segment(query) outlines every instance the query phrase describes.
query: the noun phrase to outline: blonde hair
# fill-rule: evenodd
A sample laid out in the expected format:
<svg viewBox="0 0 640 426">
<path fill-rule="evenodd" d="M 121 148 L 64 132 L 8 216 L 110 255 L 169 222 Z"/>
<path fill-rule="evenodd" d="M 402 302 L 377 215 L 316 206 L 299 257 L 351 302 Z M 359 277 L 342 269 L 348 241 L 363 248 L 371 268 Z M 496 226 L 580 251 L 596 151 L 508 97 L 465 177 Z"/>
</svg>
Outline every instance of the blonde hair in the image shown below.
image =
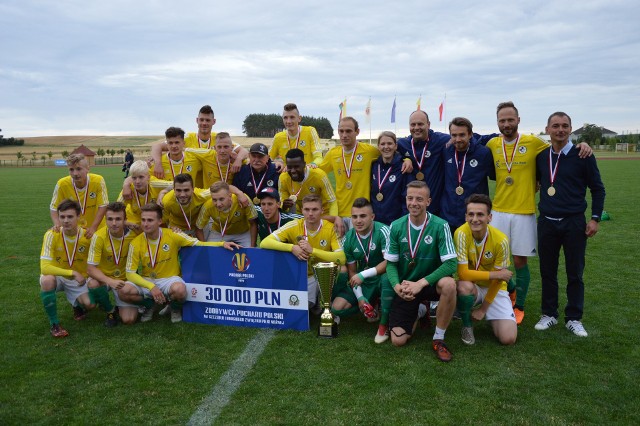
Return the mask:
<svg viewBox="0 0 640 426">
<path fill-rule="evenodd" d="M 133 175 L 149 175 L 149 167 L 145 160 L 136 160 L 130 167 L 130 174 Z"/>
</svg>

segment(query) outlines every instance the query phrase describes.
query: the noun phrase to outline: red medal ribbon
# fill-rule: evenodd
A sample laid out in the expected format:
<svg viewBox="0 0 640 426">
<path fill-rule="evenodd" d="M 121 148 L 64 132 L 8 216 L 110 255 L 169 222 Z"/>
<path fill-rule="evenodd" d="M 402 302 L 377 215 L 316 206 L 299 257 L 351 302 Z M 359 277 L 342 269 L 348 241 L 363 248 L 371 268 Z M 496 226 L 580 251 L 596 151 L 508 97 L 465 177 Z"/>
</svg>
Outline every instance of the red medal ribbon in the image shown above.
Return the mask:
<svg viewBox="0 0 640 426">
<path fill-rule="evenodd" d="M 549 153 L 549 162 L 550 186 L 553 186 L 556 176 L 559 164 L 560 156 L 561 153 L 558 154 L 558 159 L 557 159 L 555 167 L 552 167 L 552 162 L 553 148 L 550 148 Z"/>
<path fill-rule="evenodd" d="M 81 228 L 77 228 L 77 232 L 74 244 L 72 255 L 70 257 L 69 252 L 67 246 L 67 242 L 65 237 L 63 233 L 63 238 L 64 246 L 67 257 L 67 261 L 69 265 L 70 269 L 71 268 L 75 258 L 78 241 L 80 238 L 82 234 L 82 232 Z"/>
<path fill-rule="evenodd" d="M 378 179 L 378 183 L 377 185 L 381 194 L 382 190 L 382 186 L 389 176 L 393 167 L 391 164 L 390 166 L 384 177 L 381 180 L 381 166 L 382 165 L 378 164 L 378 173 L 377 171 Z"/>
<path fill-rule="evenodd" d="M 184 165 L 184 153 L 182 153 L 182 158 L 178 161 L 174 162 L 171 158 L 169 153 L 167 153 L 167 157 L 169 161 L 170 170 L 174 179 L 176 175 L 174 171 L 173 164 L 175 163 L 179 163 L 180 165 L 180 169 L 179 173 L 180 175 L 183 171 Z"/>
<path fill-rule="evenodd" d="M 457 169 L 458 181 L 460 188 L 462 185 L 462 178 L 464 173 L 466 161 L 466 156 L 468 152 L 468 147 L 464 155 L 462 162 L 462 167 L 459 166 L 457 150 L 454 151 L 455 158 L 456 164 Z"/>
<path fill-rule="evenodd" d="M 158 241 L 156 248 L 155 254 L 153 256 L 147 235 L 145 233 L 145 238 L 147 249 L 149 255 L 151 266 L 151 268 L 155 268 L 156 262 L 157 264 L 157 259 L 162 236 L 162 229 L 159 229 L 159 236 L 157 241 Z"/>
<path fill-rule="evenodd" d="M 482 241 L 481 242 L 482 246 L 480 254 L 477 259 L 476 265 L 475 266 L 475 270 L 478 270 L 480 266 L 482 258 L 484 255 L 487 242 L 488 238 L 488 228 L 487 231 Z M 476 249 L 476 253 L 478 248 L 478 243 L 477 245 L 474 238 L 474 242 Z"/>
<path fill-rule="evenodd" d="M 504 138 L 502 138 L 502 144 L 503 156 L 509 175 L 511 171 L 515 155 L 517 151 L 518 146 L 520 137 L 520 135 L 518 134 L 512 154 L 509 162 L 507 162 L 506 152 L 506 148 L 504 140 Z"/>
<path fill-rule="evenodd" d="M 345 173 L 348 179 L 349 179 L 351 175 L 351 171 L 354 159 L 355 159 L 358 146 L 358 142 L 357 141 L 353 150 L 349 166 L 349 168 L 347 169 L 345 157 L 344 148 L 343 148 L 341 153 L 342 157 L 343 167 L 344 165 Z"/>
<path fill-rule="evenodd" d="M 418 157 L 416 153 L 413 138 L 411 140 L 412 151 L 418 165 L 418 171 L 421 172 L 422 170 L 422 166 L 425 160 L 426 159 L 424 155 L 427 150 L 428 146 L 428 140 L 426 141 L 425 146 L 420 157 L 420 160 L 418 160 Z"/>
<path fill-rule="evenodd" d="M 415 246 L 413 246 L 411 239 L 411 222 L 408 218 L 407 225 L 407 232 L 408 242 L 411 259 L 415 260 L 419 246 L 420 246 L 421 238 L 427 226 L 429 219 L 429 214 L 427 211 L 426 217 L 421 229 Z"/>
<path fill-rule="evenodd" d="M 118 266 L 120 261 L 123 245 L 124 247 L 124 233 L 121 240 L 120 247 L 116 257 L 116 252 L 115 247 L 113 242 L 113 238 L 110 232 L 111 231 L 107 231 L 111 248 L 114 256 L 114 262 L 116 266 Z"/>
<path fill-rule="evenodd" d="M 79 193 L 75 185 L 75 183 L 72 179 L 72 183 L 74 190 L 75 194 L 79 204 L 81 205 L 81 216 L 83 216 L 85 212 L 87 203 L 88 195 L 88 190 L 90 179 L 90 177 L 87 173 L 87 181 L 85 187 L 80 191 L 84 191 L 84 199 L 82 203 L 80 202 L 80 198 Z"/>
</svg>

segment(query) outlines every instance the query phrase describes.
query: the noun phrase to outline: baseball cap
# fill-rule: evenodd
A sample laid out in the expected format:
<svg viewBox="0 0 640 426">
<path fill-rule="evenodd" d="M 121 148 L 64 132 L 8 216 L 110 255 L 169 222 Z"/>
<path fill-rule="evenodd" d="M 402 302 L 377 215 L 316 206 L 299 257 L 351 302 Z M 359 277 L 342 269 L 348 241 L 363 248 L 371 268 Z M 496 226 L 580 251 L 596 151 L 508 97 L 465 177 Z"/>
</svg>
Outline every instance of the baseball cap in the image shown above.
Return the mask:
<svg viewBox="0 0 640 426">
<path fill-rule="evenodd" d="M 270 197 L 274 198 L 277 202 L 280 202 L 280 197 L 279 193 L 276 188 L 271 187 L 267 187 L 263 189 L 262 189 L 257 196 L 260 200 L 266 197 Z"/>
<path fill-rule="evenodd" d="M 252 153 L 256 153 L 264 155 L 268 155 L 268 149 L 265 144 L 259 143 L 254 143 L 250 148 L 249 152 Z"/>
</svg>

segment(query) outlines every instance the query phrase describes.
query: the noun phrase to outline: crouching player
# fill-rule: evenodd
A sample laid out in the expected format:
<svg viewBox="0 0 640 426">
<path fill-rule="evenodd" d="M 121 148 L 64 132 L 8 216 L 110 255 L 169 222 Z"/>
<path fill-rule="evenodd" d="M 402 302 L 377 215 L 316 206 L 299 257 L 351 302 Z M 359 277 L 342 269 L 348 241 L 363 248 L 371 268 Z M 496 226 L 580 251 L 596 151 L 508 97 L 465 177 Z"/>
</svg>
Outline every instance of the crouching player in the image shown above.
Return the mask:
<svg viewBox="0 0 640 426">
<path fill-rule="evenodd" d="M 136 322 L 138 311 L 137 305 L 124 302 L 120 297 L 119 293 L 127 285 L 132 286 L 126 283 L 126 272 L 125 268 L 130 244 L 137 235 L 135 231 L 127 227 L 126 205 L 120 202 L 115 202 L 107 205 L 105 218 L 107 226 L 98 230 L 91 239 L 87 269 L 90 279 L 88 284 L 90 295 L 94 294 L 94 299 L 98 301 L 104 300 L 109 301 L 108 289 L 112 288 L 119 311 L 119 316 L 124 324 L 130 324 Z M 110 326 L 117 326 L 117 317 L 112 310 L 108 315 L 105 325 Z M 133 175 L 134 172 L 133 165 L 130 170 Z"/>
<path fill-rule="evenodd" d="M 334 289 L 334 299 L 332 303 L 332 312 L 336 315 L 341 317 L 351 315 L 361 310 L 370 321 L 378 315 L 371 304 L 380 299 L 381 308 L 380 325 L 374 341 L 381 344 L 389 338 L 387 325 L 391 304 L 395 294 L 388 282 L 386 274 L 386 262 L 384 255 L 389 235 L 389 228 L 385 225 L 374 221 L 374 215 L 371 203 L 365 198 L 357 198 L 352 205 L 351 216 L 353 227 L 346 234 L 343 245 L 347 263 L 347 274 L 342 273 Z"/>
<path fill-rule="evenodd" d="M 510 345 L 515 343 L 517 336 L 517 327 L 516 320 L 507 289 L 507 282 L 513 274 L 508 268 L 510 264 L 509 242 L 505 234 L 490 225 L 492 203 L 489 197 L 483 194 L 472 194 L 466 201 L 466 223 L 457 229 L 454 236 L 458 258 L 458 276 L 461 281 L 457 281 L 458 307 L 463 322 L 462 341 L 470 346 L 475 343 L 471 319 L 479 321 L 486 317 L 491 324 L 494 334 L 503 345 Z M 481 302 L 480 308 L 472 311 L 472 306 Z"/>
<path fill-rule="evenodd" d="M 68 301 L 73 307 L 74 319 L 81 320 L 85 318 L 87 309 L 95 309 L 95 304 L 91 299 L 86 283 L 87 265 L 87 257 L 89 250 L 90 240 L 86 238 L 84 229 L 79 227 L 78 223 L 81 213 L 81 206 L 75 201 L 68 199 L 59 203 L 57 207 L 57 222 L 60 226 L 61 232 L 57 232 L 51 229 L 46 232 L 44 237 L 40 259 L 41 272 L 40 281 L 41 292 L 40 296 L 51 327 L 50 332 L 53 337 L 65 337 L 69 334 L 60 324 L 57 314 L 56 291 L 64 291 Z M 112 312 L 113 308 L 109 302 L 107 305 L 101 304 L 105 310 Z"/>
<path fill-rule="evenodd" d="M 158 204 L 147 204 L 141 208 L 141 226 L 143 233 L 137 236 L 131 243 L 129 249 L 126 268 L 126 278 L 136 287 L 127 285 L 123 288 L 126 300 L 131 300 L 128 296 L 133 292 L 158 304 L 169 302 L 171 309 L 171 322 L 176 323 L 182 321 L 182 306 L 186 297 L 186 286 L 181 276 L 181 270 L 178 255 L 180 248 L 188 246 L 223 246 L 229 250 L 241 247 L 233 242 L 200 242 L 196 239 L 170 229 L 161 229 L 163 211 Z M 143 320 L 150 320 L 153 314 L 153 307 L 147 309 L 143 315 Z M 137 274 L 138 268 L 141 268 L 141 274 Z"/>
</svg>

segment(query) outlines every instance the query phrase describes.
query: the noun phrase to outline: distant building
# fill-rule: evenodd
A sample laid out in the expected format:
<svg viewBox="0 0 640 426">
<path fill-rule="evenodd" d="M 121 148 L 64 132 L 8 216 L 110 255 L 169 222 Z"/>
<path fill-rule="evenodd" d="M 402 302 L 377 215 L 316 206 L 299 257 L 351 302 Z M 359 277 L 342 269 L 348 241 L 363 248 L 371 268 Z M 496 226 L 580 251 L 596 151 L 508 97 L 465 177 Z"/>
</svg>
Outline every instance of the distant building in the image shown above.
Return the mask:
<svg viewBox="0 0 640 426">
<path fill-rule="evenodd" d="M 91 166 L 95 165 L 95 159 L 96 153 L 94 152 L 90 149 L 82 144 L 82 145 L 70 153 L 73 154 L 82 154 L 85 156 L 89 166 Z"/>
<path fill-rule="evenodd" d="M 581 128 L 574 130 L 571 134 L 569 138 L 570 141 L 575 141 L 581 136 L 585 129 L 589 124 L 585 123 Z M 606 138 L 609 138 L 618 136 L 619 135 L 615 132 L 600 126 L 600 128 L 602 132 L 602 136 Z"/>
</svg>

